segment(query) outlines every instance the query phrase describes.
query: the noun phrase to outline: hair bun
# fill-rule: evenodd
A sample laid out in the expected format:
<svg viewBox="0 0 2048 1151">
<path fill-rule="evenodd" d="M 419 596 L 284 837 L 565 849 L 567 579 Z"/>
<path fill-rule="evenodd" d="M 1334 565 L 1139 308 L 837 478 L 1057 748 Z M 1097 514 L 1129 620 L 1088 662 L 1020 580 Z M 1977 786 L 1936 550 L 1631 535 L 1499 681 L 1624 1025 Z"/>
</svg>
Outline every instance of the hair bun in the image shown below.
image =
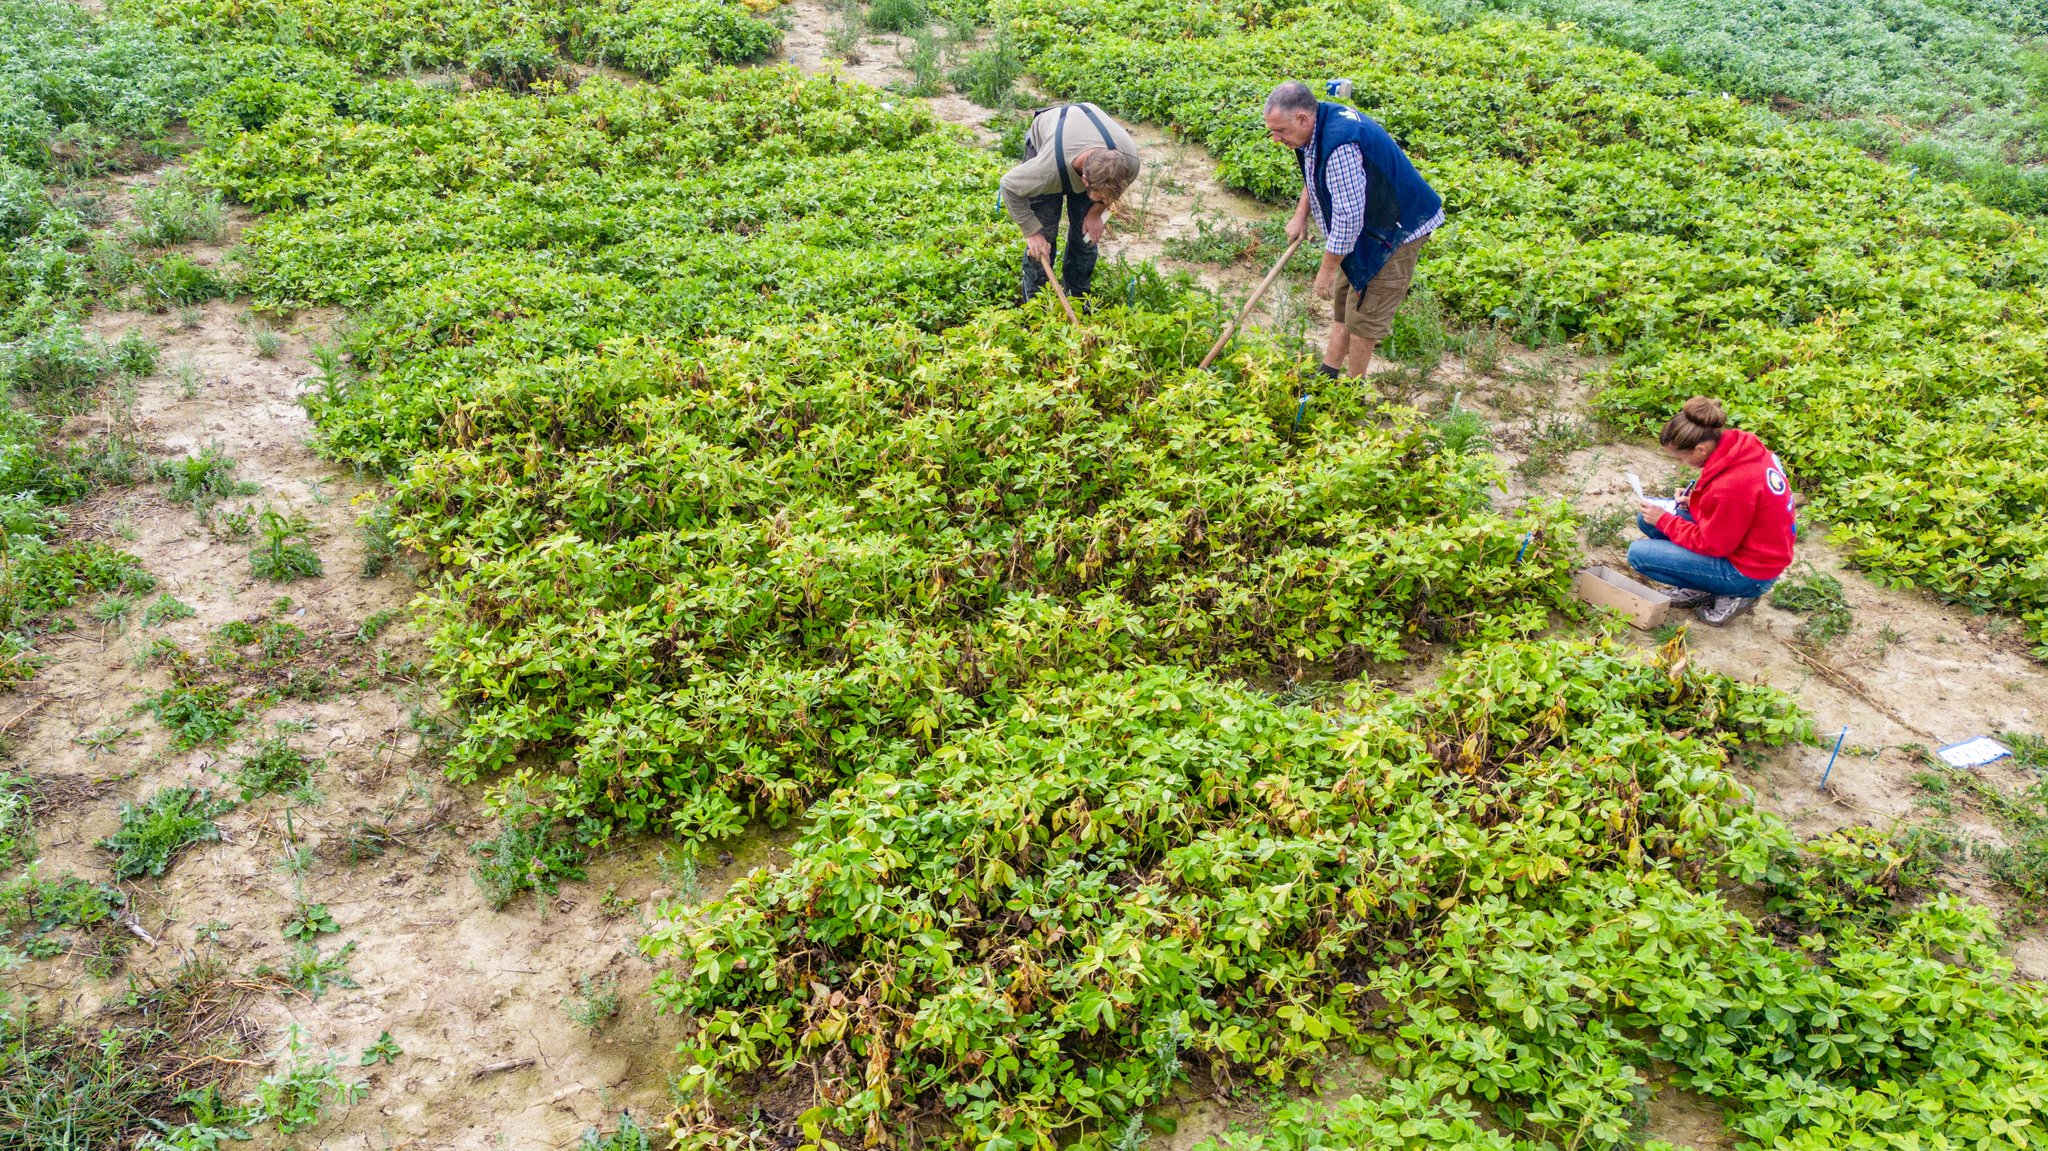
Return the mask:
<svg viewBox="0 0 2048 1151">
<path fill-rule="evenodd" d="M 1727 417 L 1722 404 L 1712 397 L 1696 396 L 1687 400 L 1681 409 L 1684 416 L 1704 430 L 1718 430 L 1727 427 Z"/>
</svg>

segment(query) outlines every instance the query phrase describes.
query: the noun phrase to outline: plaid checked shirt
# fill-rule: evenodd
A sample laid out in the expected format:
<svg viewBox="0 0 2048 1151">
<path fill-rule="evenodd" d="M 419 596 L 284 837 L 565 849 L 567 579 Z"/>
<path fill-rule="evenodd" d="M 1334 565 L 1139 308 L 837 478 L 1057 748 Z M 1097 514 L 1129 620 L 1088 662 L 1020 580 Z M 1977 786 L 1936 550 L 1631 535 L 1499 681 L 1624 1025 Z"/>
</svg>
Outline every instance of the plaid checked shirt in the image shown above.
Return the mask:
<svg viewBox="0 0 2048 1151">
<path fill-rule="evenodd" d="M 1325 238 L 1325 252 L 1336 255 L 1347 255 L 1354 249 L 1363 226 L 1367 188 L 1367 176 L 1363 167 L 1361 150 L 1355 146 L 1340 147 L 1331 156 L 1328 177 L 1331 219 L 1325 219 L 1320 198 L 1312 191 L 1316 184 L 1317 132 L 1313 132 L 1304 152 L 1305 176 L 1312 216 Z M 1424 222 L 1410 238 L 1410 242 L 1427 237 L 1445 222 L 1445 213 L 1440 209 L 1430 220 Z"/>
</svg>

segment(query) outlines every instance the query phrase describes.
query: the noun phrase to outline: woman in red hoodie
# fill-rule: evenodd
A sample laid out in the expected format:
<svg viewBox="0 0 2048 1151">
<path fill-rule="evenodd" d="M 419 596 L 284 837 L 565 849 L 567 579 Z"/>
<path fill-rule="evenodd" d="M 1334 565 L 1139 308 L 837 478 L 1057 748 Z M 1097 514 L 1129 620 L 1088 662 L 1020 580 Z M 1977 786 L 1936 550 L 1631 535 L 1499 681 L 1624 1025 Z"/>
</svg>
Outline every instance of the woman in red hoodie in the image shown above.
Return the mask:
<svg viewBox="0 0 2048 1151">
<path fill-rule="evenodd" d="M 1716 627 L 1751 609 L 1791 563 L 1797 526 L 1789 485 L 1779 460 L 1751 433 L 1729 427 L 1722 405 L 1712 398 L 1694 397 L 1667 423 L 1659 438 L 1663 451 L 1677 461 L 1700 469 L 1699 478 L 1682 496 L 1675 512 L 1644 502 L 1638 523 L 1646 538 L 1630 545 L 1627 562 L 1639 573 L 1680 589 L 1673 606 L 1697 608 L 1700 620 Z"/>
</svg>

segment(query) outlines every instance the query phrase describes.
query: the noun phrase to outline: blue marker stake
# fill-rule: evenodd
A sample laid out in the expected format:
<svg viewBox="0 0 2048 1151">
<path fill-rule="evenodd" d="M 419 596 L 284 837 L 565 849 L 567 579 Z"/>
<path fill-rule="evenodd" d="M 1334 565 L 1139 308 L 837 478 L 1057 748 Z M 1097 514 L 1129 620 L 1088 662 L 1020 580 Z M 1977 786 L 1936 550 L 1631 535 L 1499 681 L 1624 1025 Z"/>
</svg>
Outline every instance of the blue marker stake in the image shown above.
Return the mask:
<svg viewBox="0 0 2048 1151">
<path fill-rule="evenodd" d="M 1820 790 L 1825 790 L 1829 776 L 1840 752 L 1849 729 L 1845 726 L 1838 735 L 1838 738 L 1826 769 L 1825 769 L 1819 786 Z"/>
<path fill-rule="evenodd" d="M 1522 540 L 1515 559 L 1515 563 L 1519 564 L 1522 560 L 1533 537 L 1534 532 L 1532 528 L 1532 532 L 1526 533 Z"/>
<path fill-rule="evenodd" d="M 1305 392 L 1300 398 L 1293 424 L 1293 431 L 1298 433 L 1299 428 L 1309 402 L 1309 395 Z"/>
</svg>

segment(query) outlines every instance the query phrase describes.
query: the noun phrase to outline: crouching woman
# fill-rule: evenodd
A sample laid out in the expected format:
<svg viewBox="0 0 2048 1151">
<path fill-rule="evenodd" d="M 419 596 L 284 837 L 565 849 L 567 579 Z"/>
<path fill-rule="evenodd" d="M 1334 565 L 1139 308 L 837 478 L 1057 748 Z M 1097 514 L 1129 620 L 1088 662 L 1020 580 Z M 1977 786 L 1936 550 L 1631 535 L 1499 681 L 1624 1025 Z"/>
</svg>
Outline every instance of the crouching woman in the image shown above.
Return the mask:
<svg viewBox="0 0 2048 1151">
<path fill-rule="evenodd" d="M 1679 588 L 1673 606 L 1697 609 L 1700 620 L 1716 627 L 1753 608 L 1792 561 L 1797 526 L 1788 480 L 1778 459 L 1752 434 L 1729 426 L 1722 404 L 1709 397 L 1693 397 L 1668 421 L 1659 438 L 1663 451 L 1673 459 L 1699 469 L 1699 479 L 1681 496 L 1674 512 L 1644 501 L 1638 524 L 1646 538 L 1630 544 L 1627 557 L 1631 567 L 1644 576 Z"/>
</svg>

